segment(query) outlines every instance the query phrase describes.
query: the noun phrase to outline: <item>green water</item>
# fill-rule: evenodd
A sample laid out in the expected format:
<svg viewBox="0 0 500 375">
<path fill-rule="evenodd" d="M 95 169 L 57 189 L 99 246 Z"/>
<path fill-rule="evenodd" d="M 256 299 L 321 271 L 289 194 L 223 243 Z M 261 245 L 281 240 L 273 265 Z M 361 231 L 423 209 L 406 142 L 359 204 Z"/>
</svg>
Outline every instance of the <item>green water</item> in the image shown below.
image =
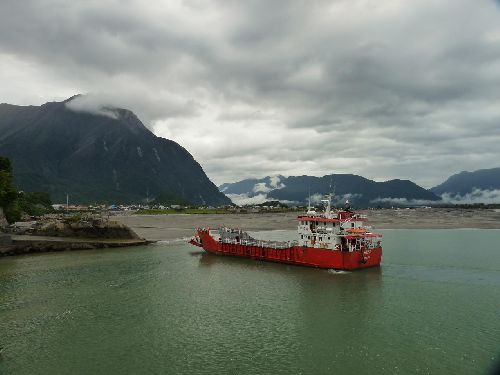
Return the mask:
<svg viewBox="0 0 500 375">
<path fill-rule="evenodd" d="M 209 255 L 181 242 L 157 244 L 150 247 L 57 253 L 0 259 L 0 346 L 4 348 L 0 360 L 0 374 L 365 374 L 486 374 L 499 359 L 500 347 L 500 230 L 388 230 L 384 232 L 384 255 L 382 268 L 345 273 Z M 266 238 L 286 238 L 294 232 L 259 233 Z"/>
</svg>

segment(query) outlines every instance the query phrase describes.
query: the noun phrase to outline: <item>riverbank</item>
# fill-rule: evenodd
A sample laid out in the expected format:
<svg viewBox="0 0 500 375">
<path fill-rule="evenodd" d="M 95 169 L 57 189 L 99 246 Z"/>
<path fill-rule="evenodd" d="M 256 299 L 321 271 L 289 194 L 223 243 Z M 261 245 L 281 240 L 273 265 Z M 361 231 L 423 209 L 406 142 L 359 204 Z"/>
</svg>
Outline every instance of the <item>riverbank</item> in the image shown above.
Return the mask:
<svg viewBox="0 0 500 375">
<path fill-rule="evenodd" d="M 105 239 L 85 238 L 63 237 L 38 236 L 26 235 L 12 235 L 8 244 L 0 245 L 0 256 L 19 255 L 23 254 L 73 250 L 83 250 L 109 248 L 134 246 L 145 245 L 152 242 L 142 239 Z"/>
<path fill-rule="evenodd" d="M 3 236 L 0 242 L 0 256 L 42 252 L 120 247 L 144 245 L 156 241 L 169 241 L 190 238 L 197 227 L 209 227 L 228 226 L 250 231 L 283 230 L 296 230 L 298 212 L 282 213 L 211 214 L 135 215 L 122 215 L 114 216 L 112 221 L 100 221 L 93 223 L 89 221 L 63 224 L 50 222 L 43 225 L 32 235 L 9 234 L 9 238 Z M 375 230 L 382 229 L 455 229 L 466 228 L 489 229 L 500 229 L 500 210 L 480 209 L 435 209 L 369 210 L 358 212 L 368 215 L 369 223 Z"/>
<path fill-rule="evenodd" d="M 196 227 L 217 227 L 223 225 L 240 228 L 250 231 L 277 230 L 295 230 L 297 225 L 297 211 L 288 213 L 259 213 L 237 214 L 204 214 L 200 215 L 192 214 L 158 215 L 123 215 L 114 217 L 114 219 L 132 228 L 139 236 L 149 240 L 173 240 L 192 236 Z M 369 223 L 374 229 L 454 229 L 466 228 L 489 229 L 500 229 L 500 210 L 480 209 L 446 209 L 436 208 L 428 209 L 422 208 L 420 209 L 382 210 L 373 210 L 359 211 L 359 213 L 368 215 Z"/>
<path fill-rule="evenodd" d="M 145 245 L 152 242 L 139 236 L 130 228 L 124 224 L 99 217 L 90 216 L 85 218 L 65 217 L 45 217 L 38 221 L 18 223 L 8 229 L 8 233 L 0 233 L 0 256 L 4 256 L 57 251 L 94 249 Z"/>
</svg>

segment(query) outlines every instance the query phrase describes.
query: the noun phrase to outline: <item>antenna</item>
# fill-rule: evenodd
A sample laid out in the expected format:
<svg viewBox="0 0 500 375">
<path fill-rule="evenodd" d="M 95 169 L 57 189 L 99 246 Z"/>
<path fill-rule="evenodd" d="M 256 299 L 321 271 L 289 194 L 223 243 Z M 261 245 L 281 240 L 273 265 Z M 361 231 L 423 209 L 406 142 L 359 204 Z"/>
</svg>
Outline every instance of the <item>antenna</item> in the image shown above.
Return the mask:
<svg viewBox="0 0 500 375">
<path fill-rule="evenodd" d="M 308 212 L 311 211 L 311 196 L 310 189 L 310 185 L 309 183 L 308 192 Z"/>
<path fill-rule="evenodd" d="M 330 188 L 332 201 L 335 197 L 336 189 L 336 182 L 333 182 L 333 191 L 332 188 L 333 174 L 331 177 L 330 184 Z"/>
<path fill-rule="evenodd" d="M 308 209 L 307 213 L 310 214 L 315 214 L 315 210 L 312 210 L 311 205 L 311 199 L 310 184 L 309 186 L 309 194 L 308 205 Z"/>
</svg>

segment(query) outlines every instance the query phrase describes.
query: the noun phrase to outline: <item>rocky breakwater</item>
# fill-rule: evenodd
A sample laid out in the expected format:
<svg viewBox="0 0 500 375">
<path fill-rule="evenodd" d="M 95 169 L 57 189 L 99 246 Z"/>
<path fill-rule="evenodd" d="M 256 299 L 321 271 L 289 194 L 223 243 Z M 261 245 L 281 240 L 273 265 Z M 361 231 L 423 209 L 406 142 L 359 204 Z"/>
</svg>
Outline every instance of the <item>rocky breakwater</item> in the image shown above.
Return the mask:
<svg viewBox="0 0 500 375">
<path fill-rule="evenodd" d="M 88 216 L 84 217 L 76 216 L 70 217 L 58 216 L 49 216 L 33 222 L 17 223 L 7 228 L 7 234 L 9 238 L 5 237 L 2 244 L 0 237 L 0 256 L 40 252 L 106 248 L 144 245 L 151 242 L 140 237 L 126 225 L 101 217 Z"/>
</svg>

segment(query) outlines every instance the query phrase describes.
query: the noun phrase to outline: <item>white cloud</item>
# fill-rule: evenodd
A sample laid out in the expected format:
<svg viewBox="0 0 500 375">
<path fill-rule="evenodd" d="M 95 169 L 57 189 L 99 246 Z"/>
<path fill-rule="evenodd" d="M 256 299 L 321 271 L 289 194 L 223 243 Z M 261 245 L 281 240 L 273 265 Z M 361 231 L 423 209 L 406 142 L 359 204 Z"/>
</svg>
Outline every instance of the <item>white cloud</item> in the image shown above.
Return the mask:
<svg viewBox="0 0 500 375">
<path fill-rule="evenodd" d="M 278 176 L 272 176 L 270 177 L 270 181 L 269 183 L 263 182 L 255 184 L 252 190 L 255 193 L 260 193 L 258 192 L 267 193 L 273 190 L 279 189 L 283 189 L 285 186 L 281 181 L 280 177 Z"/>
<path fill-rule="evenodd" d="M 346 203 L 347 200 L 349 200 L 351 204 L 357 199 L 362 198 L 362 194 L 352 193 L 347 193 L 349 194 L 344 194 L 339 196 L 335 196 L 334 199 L 334 204 L 338 205 L 342 205 Z"/>
<path fill-rule="evenodd" d="M 259 183 L 255 184 L 252 190 L 255 193 L 261 192 L 263 193 L 267 193 L 273 190 L 273 188 L 272 187 L 268 187 L 267 188 L 266 183 L 262 182 L 264 183 Z"/>
<path fill-rule="evenodd" d="M 445 202 L 457 204 L 474 204 L 478 203 L 491 204 L 500 204 L 500 189 L 486 190 L 482 190 L 475 187 L 472 192 L 464 195 L 457 194 L 455 195 L 447 193 L 441 195 L 442 200 Z"/>
<path fill-rule="evenodd" d="M 349 194 L 335 195 L 332 200 L 332 204 L 336 206 L 342 206 L 345 204 L 346 200 L 348 200 L 352 203 L 357 199 L 361 198 L 362 196 L 361 194 L 353 193 L 347 193 Z M 316 193 L 311 195 L 310 200 L 311 200 L 311 204 L 317 205 L 321 203 L 322 200 L 326 199 L 326 195 Z M 308 197 L 305 197 L 305 200 L 309 199 Z"/>
<path fill-rule="evenodd" d="M 93 96 L 79 96 L 66 103 L 67 108 L 77 112 L 85 112 L 93 114 L 105 116 L 114 119 L 118 119 L 118 113 L 113 109 L 114 105 L 109 102 L 106 105 L 106 102 Z"/>
<path fill-rule="evenodd" d="M 282 183 L 281 182 L 281 178 L 278 176 L 271 176 L 270 179 L 270 183 L 269 185 L 274 189 L 282 189 L 286 186 Z"/>
<path fill-rule="evenodd" d="M 370 202 L 373 203 L 378 204 L 376 203 L 384 204 L 384 203 L 393 205 L 406 206 L 415 206 L 430 205 L 434 204 L 439 203 L 439 202 L 427 200 L 411 199 L 403 198 L 397 198 L 388 197 L 384 198 L 379 198 L 371 200 Z"/>
<path fill-rule="evenodd" d="M 268 198 L 267 194 L 263 193 L 264 194 L 258 194 L 254 196 L 250 196 L 247 194 L 226 194 L 226 196 L 230 198 L 233 203 L 239 206 L 252 205 L 261 204 L 270 201 L 277 201 L 273 198 Z M 277 200 L 284 204 L 291 205 L 295 205 L 299 204 L 299 202 L 287 200 Z"/>
<path fill-rule="evenodd" d="M 308 196 L 308 202 L 309 200 L 311 204 L 314 205 L 321 203 L 321 201 L 324 197 L 324 195 L 322 194 L 314 193 L 316 194 L 312 194 L 309 198 Z"/>
<path fill-rule="evenodd" d="M 266 194 L 260 194 L 250 197 L 246 194 L 226 194 L 227 197 L 230 198 L 233 203 L 239 206 L 250 205 L 260 204 L 265 202 L 268 201 L 267 196 Z"/>
</svg>

